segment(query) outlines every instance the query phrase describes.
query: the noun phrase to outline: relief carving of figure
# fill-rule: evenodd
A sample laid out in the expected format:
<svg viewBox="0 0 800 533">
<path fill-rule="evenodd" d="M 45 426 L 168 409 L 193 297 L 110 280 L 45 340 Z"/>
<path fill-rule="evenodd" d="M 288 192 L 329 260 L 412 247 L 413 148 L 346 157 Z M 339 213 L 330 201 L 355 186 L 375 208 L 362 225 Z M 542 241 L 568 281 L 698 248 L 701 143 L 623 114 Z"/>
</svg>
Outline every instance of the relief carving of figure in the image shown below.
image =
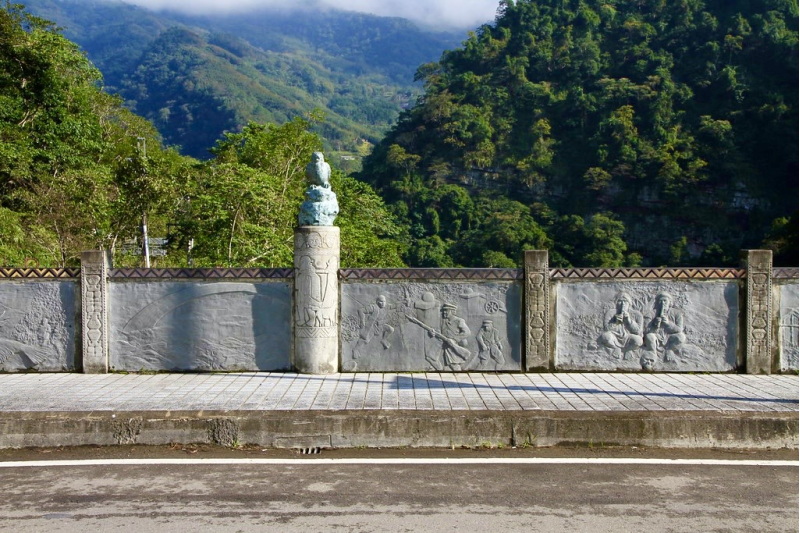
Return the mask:
<svg viewBox="0 0 800 533">
<path fill-rule="evenodd" d="M 503 354 L 503 347 L 499 332 L 494 326 L 492 320 L 483 320 L 482 326 L 476 338 L 479 348 L 479 358 L 480 366 L 485 368 L 489 361 L 493 361 L 495 365 L 494 370 L 498 370 L 505 362 Z"/>
<path fill-rule="evenodd" d="M 439 303 L 432 292 L 423 292 L 421 299 L 413 302 L 413 306 L 416 319 L 429 328 L 435 328 L 439 315 L 438 307 Z M 423 355 L 425 360 L 439 371 L 438 360 L 438 344 L 435 338 L 431 334 L 422 333 L 423 337 Z"/>
<path fill-rule="evenodd" d="M 629 360 L 633 356 L 632 352 L 642 346 L 644 341 L 642 336 L 643 324 L 643 315 L 632 308 L 633 298 L 626 292 L 622 290 L 615 298 L 615 307 L 607 312 L 604 317 L 604 331 L 597 340 L 598 344 L 617 359 Z"/>
<path fill-rule="evenodd" d="M 315 327 L 324 327 L 333 325 L 335 320 L 336 296 L 333 291 L 329 291 L 329 264 L 321 269 L 317 267 L 313 258 L 304 255 L 300 260 L 295 282 L 297 287 L 298 301 L 296 311 L 296 324 L 300 326 Z"/>
<path fill-rule="evenodd" d="M 326 263 L 325 268 L 317 268 L 317 274 L 320 280 L 320 286 L 321 298 L 319 306 L 319 311 L 314 325 L 321 327 L 332 326 L 336 324 L 336 315 L 338 303 L 337 295 L 335 290 L 331 290 L 331 285 L 330 280 L 331 276 L 335 277 L 338 269 L 338 258 L 332 256 Z"/>
<path fill-rule="evenodd" d="M 442 347 L 441 360 L 444 367 L 450 368 L 453 371 L 460 371 L 463 363 L 467 362 L 471 354 L 467 348 L 467 336 L 471 335 L 466 321 L 455 314 L 457 307 L 449 302 L 442 305 L 441 336 Z"/>
<path fill-rule="evenodd" d="M 358 359 L 362 348 L 369 344 L 375 335 L 380 335 L 381 340 L 381 344 L 385 350 L 391 347 L 389 336 L 394 332 L 394 328 L 388 324 L 388 313 L 387 300 L 385 295 L 379 295 L 375 302 L 364 307 L 358 311 L 360 332 L 359 337 L 353 349 L 353 359 Z"/>
<path fill-rule="evenodd" d="M 684 332 L 684 318 L 682 312 L 672 308 L 673 297 L 667 292 L 660 292 L 656 298 L 654 311 L 655 315 L 648 323 L 645 336 L 645 351 L 650 352 L 649 356 L 652 360 L 656 354 L 663 355 L 663 362 L 672 362 L 674 353 L 678 352 L 686 342 L 686 336 Z"/>
<path fill-rule="evenodd" d="M 438 358 L 433 358 L 434 351 L 430 350 L 426 356 L 426 360 L 437 370 L 448 368 L 453 371 L 460 371 L 463 365 L 470 360 L 471 352 L 467 347 L 468 343 L 467 338 L 470 334 L 470 330 L 465 320 L 455 315 L 457 307 L 450 303 L 444 303 L 441 308 L 441 321 L 439 330 L 425 323 L 421 320 L 411 315 L 406 315 L 409 321 L 419 326 L 426 331 L 429 338 L 437 340 Z"/>
</svg>

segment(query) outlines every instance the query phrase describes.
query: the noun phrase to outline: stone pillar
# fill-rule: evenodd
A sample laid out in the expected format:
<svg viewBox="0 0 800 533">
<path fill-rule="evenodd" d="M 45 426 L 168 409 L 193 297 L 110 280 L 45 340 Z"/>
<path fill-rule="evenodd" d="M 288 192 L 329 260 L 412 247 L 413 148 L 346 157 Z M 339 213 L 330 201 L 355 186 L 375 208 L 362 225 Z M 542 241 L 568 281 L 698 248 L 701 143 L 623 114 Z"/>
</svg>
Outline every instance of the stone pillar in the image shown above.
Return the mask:
<svg viewBox="0 0 800 533">
<path fill-rule="evenodd" d="M 84 251 L 81 255 L 82 333 L 83 373 L 108 373 L 108 272 L 111 267 L 111 256 L 109 251 Z"/>
<path fill-rule="evenodd" d="M 299 372 L 313 374 L 327 374 L 337 372 L 339 367 L 338 349 L 339 341 L 338 334 L 339 302 L 338 274 L 340 255 L 340 243 L 339 228 L 334 226 L 303 226 L 296 228 L 294 246 L 295 275 L 293 299 L 294 347 L 293 367 Z"/>
<path fill-rule="evenodd" d="M 527 371 L 546 371 L 550 369 L 551 346 L 550 337 L 550 293 L 548 251 L 544 250 L 525 251 L 524 258 L 525 282 L 526 366 Z"/>
<path fill-rule="evenodd" d="M 745 355 L 746 373 L 751 374 L 771 374 L 772 368 L 772 250 L 748 250 L 742 253 L 746 262 L 747 276 L 746 331 L 746 351 Z"/>
</svg>

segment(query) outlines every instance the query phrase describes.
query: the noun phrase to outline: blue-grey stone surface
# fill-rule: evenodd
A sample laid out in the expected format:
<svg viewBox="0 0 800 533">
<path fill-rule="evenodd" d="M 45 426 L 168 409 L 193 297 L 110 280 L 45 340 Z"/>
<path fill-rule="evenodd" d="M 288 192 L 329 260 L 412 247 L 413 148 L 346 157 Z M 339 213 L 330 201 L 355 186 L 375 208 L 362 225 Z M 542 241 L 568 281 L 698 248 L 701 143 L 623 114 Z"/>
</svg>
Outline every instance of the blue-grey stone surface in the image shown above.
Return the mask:
<svg viewBox="0 0 800 533">
<path fill-rule="evenodd" d="M 655 282 L 632 281 L 628 282 L 597 282 L 559 283 L 557 289 L 557 309 L 556 368 L 563 370 L 640 370 L 669 372 L 712 371 L 731 371 L 736 368 L 738 323 L 738 286 L 736 282 Z M 665 308 L 661 302 L 669 299 L 669 303 Z"/>
<path fill-rule="evenodd" d="M 342 285 L 341 319 L 340 324 L 342 349 L 341 353 L 342 371 L 357 371 L 521 371 L 521 284 L 516 282 L 450 283 L 374 283 L 346 283 Z"/>
<path fill-rule="evenodd" d="M 239 371 L 252 370 L 282 370 L 290 368 L 291 334 L 291 286 L 284 282 L 270 282 L 131 281 L 110 283 L 110 365 L 113 370 L 198 370 L 202 371 L 219 370 Z"/>
<path fill-rule="evenodd" d="M 306 200 L 301 205 L 298 218 L 300 226 L 332 226 L 339 211 L 338 201 L 335 193 L 330 188 L 314 185 L 310 185 L 306 191 Z"/>
<path fill-rule="evenodd" d="M 798 317 L 799 297 L 798 285 L 796 281 L 794 283 L 782 284 L 778 287 L 780 292 L 779 323 L 779 340 L 780 366 L 782 372 L 798 370 L 798 333 L 800 326 L 800 318 Z"/>
<path fill-rule="evenodd" d="M 77 283 L 64 281 L 1 281 L 0 286 L 0 371 L 12 372 L 34 369 L 40 371 L 69 371 L 75 369 L 76 337 L 76 305 Z"/>
</svg>

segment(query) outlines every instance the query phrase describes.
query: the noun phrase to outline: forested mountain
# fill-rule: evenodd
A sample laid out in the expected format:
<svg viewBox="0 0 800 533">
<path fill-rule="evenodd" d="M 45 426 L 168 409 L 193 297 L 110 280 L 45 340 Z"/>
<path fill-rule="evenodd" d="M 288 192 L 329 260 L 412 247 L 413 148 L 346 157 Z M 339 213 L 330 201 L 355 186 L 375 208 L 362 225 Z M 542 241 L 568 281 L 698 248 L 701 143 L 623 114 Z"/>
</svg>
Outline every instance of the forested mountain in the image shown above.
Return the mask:
<svg viewBox="0 0 800 533">
<path fill-rule="evenodd" d="M 597 266 L 650 265 L 735 265 L 740 247 L 772 246 L 778 252 L 776 263 L 797 264 L 798 155 L 798 8 L 796 0 L 501 0 L 497 20 L 474 31 L 462 47 L 445 53 L 439 62 L 422 65 L 416 76 L 426 84 L 422 102 L 402 115 L 397 124 L 366 161 L 361 178 L 375 185 L 397 214 L 411 225 L 408 263 L 423 266 L 509 266 L 518 264 L 525 248 L 550 248 L 553 265 Z"/>
<path fill-rule="evenodd" d="M 146 221 L 152 237 L 167 238 L 166 255 L 155 259 L 153 266 L 213 266 L 284 267 L 292 265 L 292 236 L 306 183 L 303 170 L 313 151 L 321 148 L 322 140 L 312 131 L 314 119 L 295 118 L 283 124 L 248 124 L 238 133 L 229 133 L 210 141 L 214 156 L 204 163 L 179 154 L 175 149 L 163 149 L 154 126 L 124 107 L 121 100 L 100 90 L 100 74 L 80 50 L 45 21 L 32 16 L 10 4 L 0 5 L 0 266 L 75 266 L 82 250 L 111 249 L 117 266 L 142 265 L 141 257 L 126 253 L 142 242 L 141 222 Z M 335 170 L 332 179 L 343 212 L 336 222 L 342 230 L 342 265 L 361 266 L 402 265 L 399 229 L 372 188 Z"/>
<path fill-rule="evenodd" d="M 25 3 L 28 11 L 57 23 L 68 37 L 87 51 L 89 57 L 103 74 L 107 91 L 121 94 L 131 109 L 153 121 L 169 145 L 178 145 L 185 154 L 206 158 L 213 142 L 225 131 L 237 131 L 250 120 L 281 123 L 317 108 L 327 115 L 319 130 L 328 149 L 358 155 L 379 140 L 401 111 L 421 91 L 413 82 L 413 73 L 420 63 L 438 58 L 444 49 L 457 45 L 461 36 L 424 30 L 405 20 L 336 11 L 307 10 L 300 14 L 269 10 L 237 15 L 192 16 L 176 13 L 157 13 L 116 1 L 62 0 L 31 0 Z"/>
</svg>

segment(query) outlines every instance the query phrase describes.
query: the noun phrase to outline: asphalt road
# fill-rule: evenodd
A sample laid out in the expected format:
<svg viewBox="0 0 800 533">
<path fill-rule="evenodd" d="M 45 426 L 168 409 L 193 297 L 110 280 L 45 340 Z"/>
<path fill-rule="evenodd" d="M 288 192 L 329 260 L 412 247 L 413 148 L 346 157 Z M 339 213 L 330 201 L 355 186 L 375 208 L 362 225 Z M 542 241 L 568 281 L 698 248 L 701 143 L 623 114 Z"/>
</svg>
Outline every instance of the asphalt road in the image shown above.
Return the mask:
<svg viewBox="0 0 800 533">
<path fill-rule="evenodd" d="M 0 467 L 0 531 L 128 531 L 143 532 L 254 531 L 548 531 L 627 532 L 798 531 L 798 466 L 727 464 L 616 464 L 596 462 L 621 457 L 678 459 L 797 460 L 797 452 L 765 452 L 728 454 L 705 451 L 646 451 L 635 449 L 592 450 L 396 451 L 325 451 L 318 457 L 325 460 L 361 457 L 369 459 L 404 458 L 411 461 L 394 464 L 345 464 L 316 461 L 306 465 L 296 462 L 301 456 L 288 452 L 240 453 L 185 447 L 174 449 L 65 450 L 0 452 L 0 461 L 121 458 L 141 459 L 144 464 Z M 498 456 L 510 461 L 567 457 L 574 461 L 586 455 L 594 462 L 567 464 L 413 464 L 421 458 L 488 460 Z M 161 458 L 269 458 L 276 464 L 147 464 L 149 460 Z"/>
</svg>

